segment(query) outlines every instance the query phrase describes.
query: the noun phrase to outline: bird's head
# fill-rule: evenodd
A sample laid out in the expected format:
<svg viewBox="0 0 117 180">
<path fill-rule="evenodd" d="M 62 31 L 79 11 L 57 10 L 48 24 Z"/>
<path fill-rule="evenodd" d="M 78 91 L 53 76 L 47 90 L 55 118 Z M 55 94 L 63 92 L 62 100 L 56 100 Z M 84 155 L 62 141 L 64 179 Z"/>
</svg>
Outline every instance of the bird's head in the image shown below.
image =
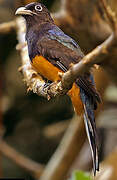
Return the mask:
<svg viewBox="0 0 117 180">
<path fill-rule="evenodd" d="M 25 6 L 26 7 L 21 7 L 17 9 L 15 14 L 18 15 L 22 15 L 25 19 L 27 23 L 27 24 L 34 25 L 32 24 L 37 24 L 37 23 L 39 24 L 47 22 L 53 22 L 53 19 L 52 19 L 48 10 L 44 5 L 40 3 L 34 2 L 35 3 L 31 3 Z"/>
</svg>

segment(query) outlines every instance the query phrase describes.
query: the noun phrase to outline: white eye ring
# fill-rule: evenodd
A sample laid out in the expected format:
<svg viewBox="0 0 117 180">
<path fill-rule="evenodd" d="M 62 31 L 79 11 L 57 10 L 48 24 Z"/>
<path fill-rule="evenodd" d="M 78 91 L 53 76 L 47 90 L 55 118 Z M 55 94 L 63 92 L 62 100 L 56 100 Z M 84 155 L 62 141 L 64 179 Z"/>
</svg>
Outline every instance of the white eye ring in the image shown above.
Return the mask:
<svg viewBox="0 0 117 180">
<path fill-rule="evenodd" d="M 36 5 L 35 8 L 36 11 L 42 11 L 42 9 L 43 9 L 41 5 Z"/>
</svg>

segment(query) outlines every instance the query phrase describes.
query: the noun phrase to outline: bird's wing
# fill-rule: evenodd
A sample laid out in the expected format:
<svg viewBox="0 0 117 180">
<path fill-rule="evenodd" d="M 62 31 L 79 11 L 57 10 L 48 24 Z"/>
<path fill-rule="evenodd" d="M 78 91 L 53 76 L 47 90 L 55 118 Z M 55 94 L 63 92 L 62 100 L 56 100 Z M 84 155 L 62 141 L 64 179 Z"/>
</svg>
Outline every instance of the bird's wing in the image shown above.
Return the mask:
<svg viewBox="0 0 117 180">
<path fill-rule="evenodd" d="M 56 40 L 68 48 L 73 49 L 71 50 L 75 51 L 83 57 L 84 55 L 81 50 L 80 47 L 76 42 L 76 41 L 64 33 L 59 27 L 55 26 L 51 29 L 49 30 L 48 31 L 49 36 L 48 37 L 54 40 Z"/>
</svg>

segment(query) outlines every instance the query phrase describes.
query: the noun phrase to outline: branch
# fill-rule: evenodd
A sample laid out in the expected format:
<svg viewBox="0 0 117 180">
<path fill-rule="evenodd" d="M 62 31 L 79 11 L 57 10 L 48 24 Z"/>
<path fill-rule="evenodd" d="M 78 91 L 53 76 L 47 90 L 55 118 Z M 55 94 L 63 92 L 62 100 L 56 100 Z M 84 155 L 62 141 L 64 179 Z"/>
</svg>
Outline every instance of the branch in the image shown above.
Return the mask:
<svg viewBox="0 0 117 180">
<path fill-rule="evenodd" d="M 5 142 L 2 140 L 0 140 L 0 152 L 4 155 L 8 157 L 9 159 L 13 160 L 16 164 L 30 172 L 37 178 L 39 178 L 43 171 L 43 166 L 37 163 L 30 159 L 29 159 L 18 152 L 11 147 Z"/>
<path fill-rule="evenodd" d="M 6 34 L 12 31 L 12 30 L 16 30 L 16 25 L 15 21 L 11 21 L 9 22 L 0 24 L 0 33 L 2 34 Z"/>
</svg>

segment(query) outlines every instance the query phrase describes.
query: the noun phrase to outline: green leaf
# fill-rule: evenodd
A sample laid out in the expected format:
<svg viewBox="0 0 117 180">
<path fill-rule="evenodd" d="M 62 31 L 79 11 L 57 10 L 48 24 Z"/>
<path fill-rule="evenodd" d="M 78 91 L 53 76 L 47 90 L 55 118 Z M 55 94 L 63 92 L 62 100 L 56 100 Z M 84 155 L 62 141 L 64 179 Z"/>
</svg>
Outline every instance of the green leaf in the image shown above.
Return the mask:
<svg viewBox="0 0 117 180">
<path fill-rule="evenodd" d="M 87 173 L 80 171 L 75 171 L 72 176 L 72 179 L 70 180 L 91 180 L 91 178 L 88 173 Z"/>
</svg>

